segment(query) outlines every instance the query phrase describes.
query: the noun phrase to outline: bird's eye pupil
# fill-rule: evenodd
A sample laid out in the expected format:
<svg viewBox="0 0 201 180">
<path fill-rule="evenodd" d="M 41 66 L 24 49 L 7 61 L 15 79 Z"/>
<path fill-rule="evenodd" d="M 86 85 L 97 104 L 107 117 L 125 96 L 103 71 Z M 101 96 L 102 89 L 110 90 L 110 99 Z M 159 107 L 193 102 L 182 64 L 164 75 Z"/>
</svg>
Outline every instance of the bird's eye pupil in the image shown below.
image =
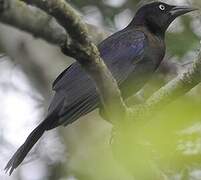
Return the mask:
<svg viewBox="0 0 201 180">
<path fill-rule="evenodd" d="M 163 11 L 165 10 L 165 6 L 161 4 L 160 6 L 159 4 L 159 9 Z"/>
</svg>

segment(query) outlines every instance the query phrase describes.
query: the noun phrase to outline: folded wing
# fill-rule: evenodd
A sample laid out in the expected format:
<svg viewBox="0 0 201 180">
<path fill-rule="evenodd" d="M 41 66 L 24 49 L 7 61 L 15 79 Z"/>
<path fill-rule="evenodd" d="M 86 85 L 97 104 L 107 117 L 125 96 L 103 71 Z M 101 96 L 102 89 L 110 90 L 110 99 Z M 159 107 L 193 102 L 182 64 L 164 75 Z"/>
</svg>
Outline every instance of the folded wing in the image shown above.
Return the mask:
<svg viewBox="0 0 201 180">
<path fill-rule="evenodd" d="M 54 82 L 53 84 L 53 88 L 56 92 L 51 104 L 49 108 L 49 115 L 51 115 L 54 110 L 63 103 L 62 107 L 58 113 L 58 122 L 52 128 L 56 126 L 61 124 L 66 125 L 74 121 L 83 115 L 93 110 L 97 107 L 99 103 L 99 98 L 96 89 L 94 81 L 88 75 L 81 67 L 77 62 L 75 62 L 60 74 Z M 142 32 L 131 30 L 125 29 L 111 36 L 102 42 L 98 47 L 102 58 L 112 73 L 114 77 L 119 85 L 126 80 L 130 73 L 136 70 L 135 69 L 136 64 L 141 61 L 143 57 L 146 44 L 146 38 Z"/>
</svg>

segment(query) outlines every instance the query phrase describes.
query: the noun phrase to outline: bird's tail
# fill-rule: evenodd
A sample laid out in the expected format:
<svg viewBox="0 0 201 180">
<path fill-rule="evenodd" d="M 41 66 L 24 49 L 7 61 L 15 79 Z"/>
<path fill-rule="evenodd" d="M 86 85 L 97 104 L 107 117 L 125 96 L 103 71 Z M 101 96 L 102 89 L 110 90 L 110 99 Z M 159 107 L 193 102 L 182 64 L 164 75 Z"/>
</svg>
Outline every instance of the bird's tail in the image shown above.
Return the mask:
<svg viewBox="0 0 201 180">
<path fill-rule="evenodd" d="M 28 153 L 39 139 L 42 136 L 46 129 L 45 121 L 44 121 L 36 127 L 27 138 L 23 145 L 20 146 L 20 147 L 15 153 L 12 157 L 7 164 L 5 168 L 6 172 L 9 171 L 10 176 L 15 168 L 16 169 L 21 163 L 24 159 Z"/>
</svg>

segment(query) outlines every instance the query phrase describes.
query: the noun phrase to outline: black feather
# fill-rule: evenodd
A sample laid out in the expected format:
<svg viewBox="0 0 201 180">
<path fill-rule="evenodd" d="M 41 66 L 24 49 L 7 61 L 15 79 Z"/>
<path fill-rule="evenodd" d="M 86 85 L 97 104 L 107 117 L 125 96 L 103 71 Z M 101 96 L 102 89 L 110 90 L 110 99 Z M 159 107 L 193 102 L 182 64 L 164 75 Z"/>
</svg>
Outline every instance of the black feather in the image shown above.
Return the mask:
<svg viewBox="0 0 201 180">
<path fill-rule="evenodd" d="M 23 161 L 27 154 L 30 150 L 35 144 L 43 134 L 45 131 L 46 127 L 44 122 L 43 121 L 40 125 L 35 128 L 27 138 L 23 145 L 20 146 L 20 147 L 15 153 L 12 157 L 7 164 L 5 168 L 6 172 L 9 171 L 10 176 L 15 168 L 16 169 L 22 161 Z"/>
</svg>

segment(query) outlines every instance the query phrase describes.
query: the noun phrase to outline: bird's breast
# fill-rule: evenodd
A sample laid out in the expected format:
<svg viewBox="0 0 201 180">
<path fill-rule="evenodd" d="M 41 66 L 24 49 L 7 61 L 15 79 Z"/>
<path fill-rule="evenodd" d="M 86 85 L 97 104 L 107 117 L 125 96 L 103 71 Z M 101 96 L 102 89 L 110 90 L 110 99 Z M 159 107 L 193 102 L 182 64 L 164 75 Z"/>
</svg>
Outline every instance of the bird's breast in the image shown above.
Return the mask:
<svg viewBox="0 0 201 180">
<path fill-rule="evenodd" d="M 160 64 L 164 57 L 165 53 L 165 44 L 163 38 L 159 37 L 157 37 L 157 36 L 150 33 L 146 33 L 147 38 L 147 42 L 148 44 L 146 50 L 146 59 L 152 62 L 153 62 L 153 63 L 156 67 L 157 68 Z"/>
</svg>

